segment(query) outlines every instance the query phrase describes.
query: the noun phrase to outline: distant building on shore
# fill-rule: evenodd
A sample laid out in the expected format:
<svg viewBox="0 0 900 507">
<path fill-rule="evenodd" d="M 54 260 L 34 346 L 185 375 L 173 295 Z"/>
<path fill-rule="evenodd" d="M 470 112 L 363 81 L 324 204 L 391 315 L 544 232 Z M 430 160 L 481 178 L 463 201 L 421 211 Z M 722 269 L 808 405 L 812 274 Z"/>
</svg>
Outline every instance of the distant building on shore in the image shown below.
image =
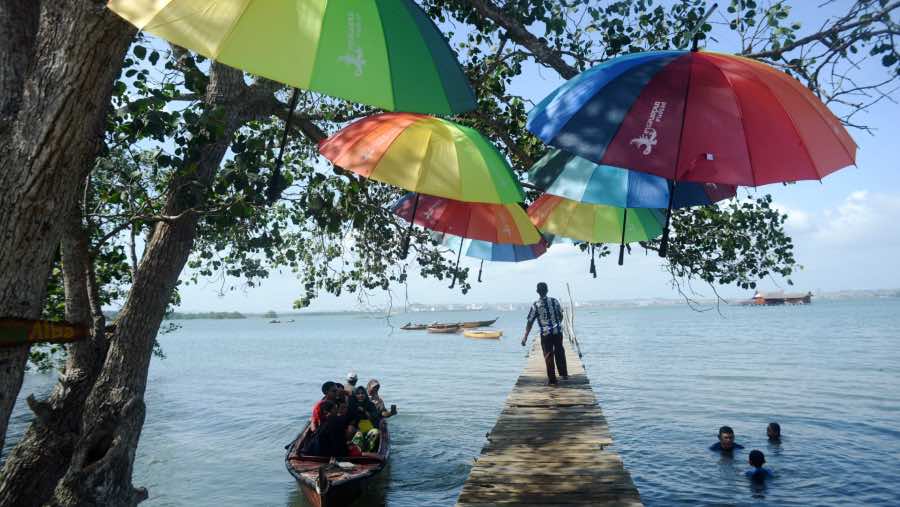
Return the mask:
<svg viewBox="0 0 900 507">
<path fill-rule="evenodd" d="M 757 291 L 751 299 L 740 303 L 746 305 L 769 305 L 800 304 L 811 304 L 812 292 L 807 292 L 806 294 L 798 293 L 791 293 L 785 294 L 784 291 L 767 292 Z"/>
</svg>

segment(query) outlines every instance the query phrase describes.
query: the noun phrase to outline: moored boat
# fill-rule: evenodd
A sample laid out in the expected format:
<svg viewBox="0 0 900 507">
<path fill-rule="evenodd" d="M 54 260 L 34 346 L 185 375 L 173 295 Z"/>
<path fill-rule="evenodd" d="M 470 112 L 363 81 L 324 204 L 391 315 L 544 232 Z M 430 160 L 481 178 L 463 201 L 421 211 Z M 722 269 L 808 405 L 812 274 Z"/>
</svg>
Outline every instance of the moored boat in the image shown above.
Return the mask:
<svg viewBox="0 0 900 507">
<path fill-rule="evenodd" d="M 467 337 L 471 338 L 482 339 L 498 339 L 503 335 L 502 331 L 498 330 L 466 330 L 463 334 Z"/>
<path fill-rule="evenodd" d="M 413 324 L 409 322 L 399 328 L 402 330 L 423 330 L 427 329 L 428 325 L 429 324 Z"/>
<path fill-rule="evenodd" d="M 315 507 L 343 507 L 351 504 L 365 491 L 371 481 L 386 465 L 390 451 L 390 437 L 386 421 L 382 420 L 379 425 L 380 441 L 377 456 L 331 458 L 305 455 L 299 453 L 307 439 L 312 436 L 308 424 L 292 443 L 288 445 L 285 460 L 286 468 L 297 481 L 308 502 Z"/>
<path fill-rule="evenodd" d="M 486 327 L 492 325 L 500 318 L 498 317 L 492 320 L 476 321 L 463 322 L 459 325 L 463 328 L 471 328 Z"/>
<path fill-rule="evenodd" d="M 430 333 L 454 333 L 458 332 L 461 328 L 460 324 L 442 324 L 438 325 L 429 325 L 426 330 Z"/>
</svg>

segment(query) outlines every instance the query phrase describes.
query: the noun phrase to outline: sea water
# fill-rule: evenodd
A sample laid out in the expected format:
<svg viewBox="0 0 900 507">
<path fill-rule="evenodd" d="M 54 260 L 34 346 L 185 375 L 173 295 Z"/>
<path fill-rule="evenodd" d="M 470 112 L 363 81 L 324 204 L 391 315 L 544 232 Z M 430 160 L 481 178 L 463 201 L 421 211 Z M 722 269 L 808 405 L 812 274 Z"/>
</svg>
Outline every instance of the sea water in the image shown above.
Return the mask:
<svg viewBox="0 0 900 507">
<path fill-rule="evenodd" d="M 727 307 L 701 314 L 683 305 L 664 307 L 577 309 L 575 323 L 587 370 L 619 451 L 647 505 L 900 505 L 900 299 L 818 302 L 805 307 Z M 471 313 L 419 313 L 386 318 L 369 314 L 310 315 L 284 318 L 274 325 L 266 319 L 182 321 L 180 330 L 159 337 L 166 359 L 153 359 L 147 393 L 147 415 L 136 459 L 133 483 L 149 488 L 148 506 L 305 506 L 305 500 L 284 466 L 284 448 L 302 428 L 325 380 L 341 380 L 350 369 L 358 372 L 361 383 L 377 377 L 387 404 L 397 404 L 399 415 L 391 419 L 392 451 L 389 465 L 358 505 L 420 506 L 453 504 L 526 359 L 520 343 L 525 312 Z M 402 323 L 486 319 L 496 317 L 505 337 L 498 341 L 398 330 Z M 11 422 L 5 454 L 20 436 L 31 416 L 23 400 L 28 394 L 47 395 L 56 376 L 28 373 Z M 776 477 L 761 486 L 742 476 L 751 449 L 762 449 Z M 720 425 L 731 425 L 744 448 L 729 459 L 708 451 Z M 769 421 L 780 422 L 784 437 L 779 446 L 768 443 L 764 429 Z"/>
</svg>

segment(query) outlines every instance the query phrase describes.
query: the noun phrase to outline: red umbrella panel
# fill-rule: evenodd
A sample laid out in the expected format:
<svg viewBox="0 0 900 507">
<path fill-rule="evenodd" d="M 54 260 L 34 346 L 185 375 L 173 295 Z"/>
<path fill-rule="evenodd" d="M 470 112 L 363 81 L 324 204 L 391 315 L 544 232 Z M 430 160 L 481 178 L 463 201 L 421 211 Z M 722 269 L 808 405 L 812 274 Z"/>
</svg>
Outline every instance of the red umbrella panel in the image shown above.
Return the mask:
<svg viewBox="0 0 900 507">
<path fill-rule="evenodd" d="M 412 222 L 412 214 L 416 213 L 414 223 L 428 229 L 466 238 L 502 244 L 530 245 L 540 241 L 541 237 L 526 213 L 518 203 L 508 204 L 498 204 L 465 202 L 422 194 L 408 193 L 393 206 L 393 212 L 405 220 Z"/>
</svg>

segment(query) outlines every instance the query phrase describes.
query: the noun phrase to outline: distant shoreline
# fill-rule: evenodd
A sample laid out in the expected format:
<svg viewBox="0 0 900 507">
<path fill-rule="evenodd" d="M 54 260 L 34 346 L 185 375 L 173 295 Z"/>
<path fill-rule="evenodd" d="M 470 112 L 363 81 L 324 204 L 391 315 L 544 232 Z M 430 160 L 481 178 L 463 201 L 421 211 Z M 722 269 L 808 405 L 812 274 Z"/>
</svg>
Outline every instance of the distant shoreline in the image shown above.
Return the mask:
<svg viewBox="0 0 900 507">
<path fill-rule="evenodd" d="M 459 303 L 437 304 L 411 304 L 406 308 L 392 308 L 391 315 L 408 313 L 457 312 L 501 312 L 527 310 L 530 306 L 530 302 L 510 303 Z M 618 300 L 599 300 L 576 302 L 576 309 L 602 308 L 617 308 L 658 307 L 682 305 L 686 304 L 683 298 L 635 298 Z M 813 292 L 813 304 L 818 301 L 862 300 L 900 298 L 900 289 L 884 289 L 880 290 L 854 290 Z M 258 313 L 220 312 L 176 312 L 166 320 L 217 319 L 273 318 L 270 312 Z M 375 308 L 368 310 L 332 310 L 277 312 L 277 318 L 300 318 L 307 316 L 349 314 L 369 315 L 386 313 L 386 308 Z M 716 305 L 716 299 L 704 298 L 693 300 L 697 303 L 705 305 Z M 749 299 L 748 297 L 725 298 L 728 305 Z"/>
</svg>

